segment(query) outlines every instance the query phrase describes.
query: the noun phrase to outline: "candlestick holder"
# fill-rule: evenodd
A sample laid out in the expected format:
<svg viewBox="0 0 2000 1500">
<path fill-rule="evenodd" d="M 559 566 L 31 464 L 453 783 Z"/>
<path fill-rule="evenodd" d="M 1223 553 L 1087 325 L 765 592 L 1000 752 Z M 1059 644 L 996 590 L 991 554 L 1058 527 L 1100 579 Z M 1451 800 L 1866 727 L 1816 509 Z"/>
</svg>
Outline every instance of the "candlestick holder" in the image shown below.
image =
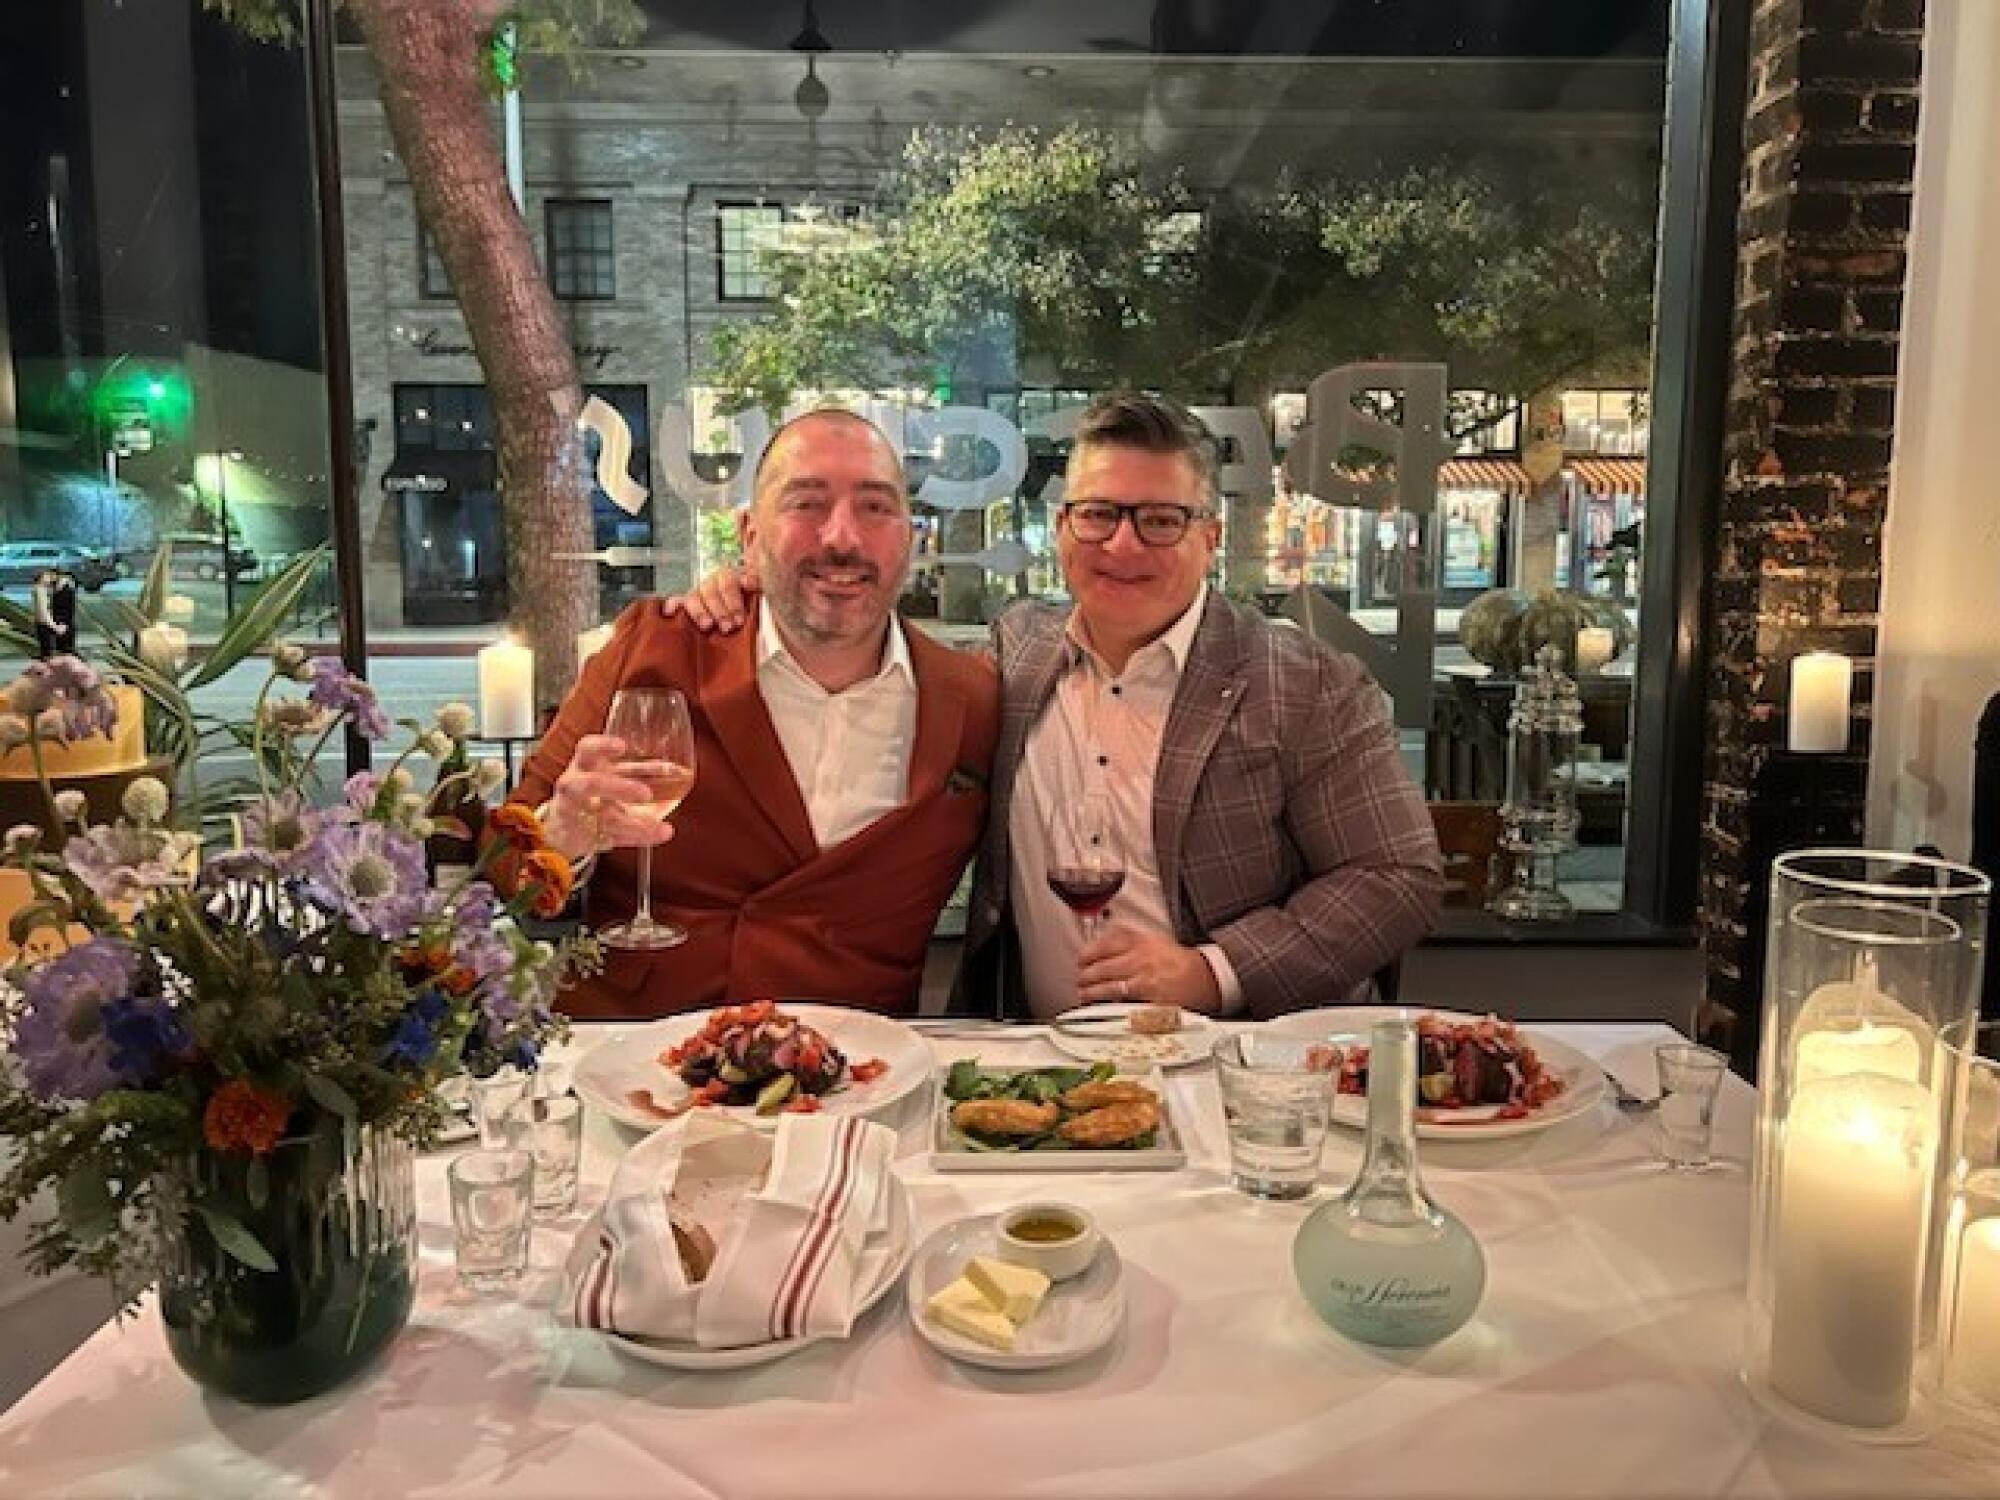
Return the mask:
<svg viewBox="0 0 2000 1500">
<path fill-rule="evenodd" d="M 1500 811 L 1505 824 L 1500 846 L 1510 855 L 1511 879 L 1489 904 L 1489 910 L 1504 919 L 1522 921 L 1561 921 L 1574 916 L 1574 907 L 1558 886 L 1558 860 L 1574 847 L 1579 820 L 1575 780 L 1576 757 L 1583 724 L 1581 702 L 1574 681 L 1560 669 L 1561 655 L 1555 646 L 1544 646 L 1518 686 L 1508 722 L 1507 797 Z"/>
<path fill-rule="evenodd" d="M 1753 1180 L 1746 1382 L 1758 1399 L 1788 1418 L 1867 1441 L 1915 1441 L 1927 1434 L 1933 1421 L 1939 1359 L 1936 1310 L 1943 1222 L 1936 1207 L 1949 1201 L 1955 1068 L 1945 1042 L 1974 1026 L 1990 885 L 1981 873 L 1943 860 L 1890 852 L 1807 850 L 1779 856 L 1772 877 Z"/>
</svg>

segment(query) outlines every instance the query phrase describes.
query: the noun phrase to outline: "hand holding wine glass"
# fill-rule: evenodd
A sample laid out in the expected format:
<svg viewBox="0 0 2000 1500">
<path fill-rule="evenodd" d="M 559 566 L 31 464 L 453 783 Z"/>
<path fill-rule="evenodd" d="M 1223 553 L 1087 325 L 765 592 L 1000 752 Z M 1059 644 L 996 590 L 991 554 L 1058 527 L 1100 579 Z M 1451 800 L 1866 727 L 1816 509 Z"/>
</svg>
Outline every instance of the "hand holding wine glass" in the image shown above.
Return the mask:
<svg viewBox="0 0 2000 1500">
<path fill-rule="evenodd" d="M 553 845 L 575 861 L 615 848 L 657 845 L 673 838 L 673 826 L 654 815 L 639 816 L 637 812 L 649 799 L 648 789 L 619 770 L 628 755 L 624 740 L 603 733 L 581 737 L 567 766 L 555 784 L 543 817 L 545 833 Z"/>
<path fill-rule="evenodd" d="M 693 788 L 695 776 L 694 732 L 684 696 L 670 688 L 631 688 L 616 693 L 605 727 L 607 735 L 621 742 L 623 752 L 615 767 L 615 775 L 639 790 L 619 810 L 622 817 L 641 825 L 662 826 Z M 610 946 L 639 949 L 665 949 L 687 941 L 687 932 L 675 925 L 655 921 L 651 909 L 651 842 L 640 843 L 636 912 L 629 921 L 604 930 L 599 937 Z"/>
</svg>

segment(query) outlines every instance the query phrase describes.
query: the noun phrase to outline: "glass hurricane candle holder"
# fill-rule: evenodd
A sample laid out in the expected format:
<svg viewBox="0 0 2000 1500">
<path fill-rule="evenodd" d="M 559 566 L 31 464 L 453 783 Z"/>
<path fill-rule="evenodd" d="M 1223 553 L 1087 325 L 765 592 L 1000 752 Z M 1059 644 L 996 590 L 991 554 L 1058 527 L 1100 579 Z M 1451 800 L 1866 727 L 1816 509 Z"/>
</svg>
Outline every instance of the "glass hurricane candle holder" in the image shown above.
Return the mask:
<svg viewBox="0 0 2000 1500">
<path fill-rule="evenodd" d="M 1944 1039 L 1953 1091 L 1948 1143 L 1949 1186 L 1941 1236 L 1939 1326 L 1942 1391 L 1951 1405 L 1993 1422 L 2000 1422 L 2000 1020 L 1953 1028 Z"/>
<path fill-rule="evenodd" d="M 1583 712 L 1574 681 L 1561 670 L 1559 651 L 1546 645 L 1519 684 L 1508 722 L 1509 742 L 1502 846 L 1511 857 L 1512 879 L 1491 901 L 1488 908 L 1506 921 L 1558 921 L 1570 919 L 1575 910 L 1558 883 L 1558 861 L 1575 846 L 1579 820 L 1575 775 Z"/>
<path fill-rule="evenodd" d="M 1868 1440 L 1909 1442 L 1928 1432 L 1937 1365 L 1935 1297 L 1951 1155 L 1946 1149 L 1955 1072 L 1944 1040 L 1971 1027 L 1976 1014 L 1989 884 L 1979 872 L 1941 860 L 1889 852 L 1813 850 L 1781 855 L 1772 876 L 1755 1147 L 1746 1380 L 1758 1398 L 1782 1413 Z"/>
</svg>

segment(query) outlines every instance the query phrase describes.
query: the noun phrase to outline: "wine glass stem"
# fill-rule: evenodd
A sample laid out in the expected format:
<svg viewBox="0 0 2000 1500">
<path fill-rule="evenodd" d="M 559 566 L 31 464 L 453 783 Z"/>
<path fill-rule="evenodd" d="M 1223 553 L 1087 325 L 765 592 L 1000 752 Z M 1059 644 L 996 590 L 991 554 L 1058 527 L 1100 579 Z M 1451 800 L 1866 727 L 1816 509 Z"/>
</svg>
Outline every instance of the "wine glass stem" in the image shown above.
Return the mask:
<svg viewBox="0 0 2000 1500">
<path fill-rule="evenodd" d="M 651 907 L 651 879 L 652 845 L 641 845 L 639 852 L 637 903 L 633 925 L 641 929 L 654 925 Z"/>
</svg>

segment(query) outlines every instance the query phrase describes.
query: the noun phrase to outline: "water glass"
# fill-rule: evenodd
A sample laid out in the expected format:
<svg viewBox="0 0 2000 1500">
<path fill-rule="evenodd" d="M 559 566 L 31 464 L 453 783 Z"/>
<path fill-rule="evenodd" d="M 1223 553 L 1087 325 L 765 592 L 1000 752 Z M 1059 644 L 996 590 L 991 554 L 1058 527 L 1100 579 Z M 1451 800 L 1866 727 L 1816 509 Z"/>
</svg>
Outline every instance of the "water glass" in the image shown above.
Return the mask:
<svg viewBox="0 0 2000 1500">
<path fill-rule="evenodd" d="M 1228 1131 L 1232 1184 L 1241 1191 L 1265 1199 L 1298 1199 L 1310 1195 L 1316 1186 L 1336 1078 L 1333 1072 L 1308 1066 L 1311 1041 L 1246 1031 L 1217 1041 L 1214 1050 Z"/>
<path fill-rule="evenodd" d="M 1661 1100 L 1657 1114 L 1661 1155 L 1668 1167 L 1676 1169 L 1704 1168 L 1710 1163 L 1714 1108 L 1728 1060 L 1720 1053 L 1693 1043 L 1676 1042 L 1659 1045 L 1655 1050 Z"/>
<path fill-rule="evenodd" d="M 505 1124 L 508 1146 L 531 1153 L 535 1166 L 534 1217 L 544 1220 L 558 1218 L 571 1211 L 576 1201 L 581 1148 L 582 1108 L 576 1097 L 524 1100 L 506 1113 Z"/>
<path fill-rule="evenodd" d="M 457 1266 L 461 1281 L 479 1291 L 504 1290 L 519 1279 L 527 1264 L 535 1187 L 535 1161 L 528 1152 L 517 1150 L 474 1151 L 459 1155 L 448 1167 Z"/>
<path fill-rule="evenodd" d="M 472 1116 L 481 1148 L 488 1150 L 499 1149 L 504 1143 L 504 1121 L 508 1112 L 528 1096 L 531 1075 L 509 1064 L 484 1077 L 471 1077 L 469 1083 Z"/>
</svg>

